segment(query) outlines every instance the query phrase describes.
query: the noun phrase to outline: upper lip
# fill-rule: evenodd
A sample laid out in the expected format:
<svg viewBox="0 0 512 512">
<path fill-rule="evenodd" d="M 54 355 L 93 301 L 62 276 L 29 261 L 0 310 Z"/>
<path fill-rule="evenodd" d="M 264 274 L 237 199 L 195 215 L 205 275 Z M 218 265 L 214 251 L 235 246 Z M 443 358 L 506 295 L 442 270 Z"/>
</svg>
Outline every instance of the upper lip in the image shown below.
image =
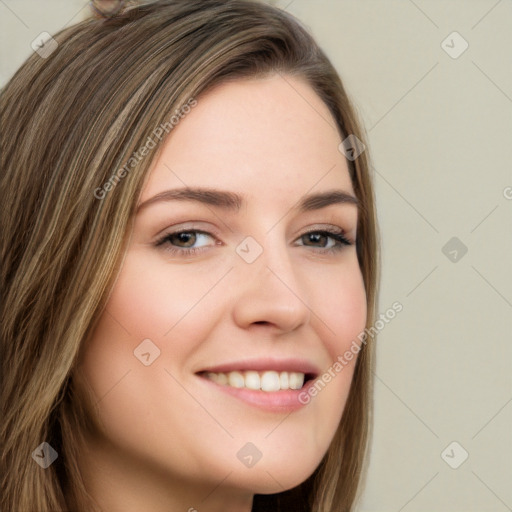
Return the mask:
<svg viewBox="0 0 512 512">
<path fill-rule="evenodd" d="M 258 359 L 247 359 L 220 364 L 204 368 L 197 373 L 211 372 L 216 373 L 228 373 L 234 371 L 265 371 L 290 372 L 303 373 L 311 376 L 315 378 L 319 375 L 320 371 L 316 366 L 309 361 L 295 358 L 285 358 L 281 359 L 275 358 L 262 358 Z"/>
</svg>

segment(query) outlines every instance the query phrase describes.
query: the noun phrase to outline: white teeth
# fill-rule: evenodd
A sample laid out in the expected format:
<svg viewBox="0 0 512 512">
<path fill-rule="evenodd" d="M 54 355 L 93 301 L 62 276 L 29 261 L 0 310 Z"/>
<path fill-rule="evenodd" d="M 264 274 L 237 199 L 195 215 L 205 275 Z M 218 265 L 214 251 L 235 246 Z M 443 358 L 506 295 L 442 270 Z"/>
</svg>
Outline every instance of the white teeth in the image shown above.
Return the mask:
<svg viewBox="0 0 512 512">
<path fill-rule="evenodd" d="M 220 385 L 226 385 L 237 388 L 244 388 L 255 390 L 261 390 L 267 392 L 273 392 L 281 390 L 289 390 L 287 389 L 297 390 L 303 387 L 305 377 L 305 373 L 295 372 L 289 372 L 263 371 L 265 372 L 249 371 L 241 372 L 237 371 L 233 371 L 228 373 L 222 373 L 206 372 L 205 377 Z"/>
<path fill-rule="evenodd" d="M 244 387 L 245 383 L 244 376 L 239 372 L 233 371 L 228 374 L 228 382 L 231 387 L 240 388 Z"/>
<path fill-rule="evenodd" d="M 289 383 L 290 389 L 295 389 L 293 390 L 301 389 L 303 385 L 304 381 L 304 375 L 305 374 L 292 372 L 291 374 L 290 372 Z"/>
<path fill-rule="evenodd" d="M 289 376 L 287 372 L 281 372 L 280 375 L 280 387 L 282 390 L 286 390 L 289 389 Z"/>
<path fill-rule="evenodd" d="M 263 373 L 261 380 L 261 390 L 269 392 L 276 391 L 280 390 L 280 381 L 279 374 L 274 371 L 269 371 Z"/>
<path fill-rule="evenodd" d="M 248 389 L 259 390 L 261 387 L 261 381 L 260 377 L 258 373 L 254 371 L 249 371 L 245 373 L 245 387 L 250 388 Z"/>
</svg>

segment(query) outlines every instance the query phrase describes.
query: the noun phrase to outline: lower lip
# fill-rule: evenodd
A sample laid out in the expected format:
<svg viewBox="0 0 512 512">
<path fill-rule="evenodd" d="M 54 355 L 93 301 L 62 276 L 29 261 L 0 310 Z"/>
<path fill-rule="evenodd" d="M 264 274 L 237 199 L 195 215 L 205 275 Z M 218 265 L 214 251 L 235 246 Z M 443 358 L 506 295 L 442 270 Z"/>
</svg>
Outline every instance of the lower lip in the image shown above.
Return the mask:
<svg viewBox="0 0 512 512">
<path fill-rule="evenodd" d="M 308 392 L 308 388 L 313 385 L 314 380 L 309 381 L 299 390 L 281 390 L 273 392 L 268 392 L 259 390 L 253 390 L 246 388 L 237 388 L 225 385 L 220 385 L 205 377 L 199 377 L 216 388 L 252 406 L 271 412 L 292 412 L 300 409 L 307 405 L 300 402 L 298 397 Z"/>
</svg>

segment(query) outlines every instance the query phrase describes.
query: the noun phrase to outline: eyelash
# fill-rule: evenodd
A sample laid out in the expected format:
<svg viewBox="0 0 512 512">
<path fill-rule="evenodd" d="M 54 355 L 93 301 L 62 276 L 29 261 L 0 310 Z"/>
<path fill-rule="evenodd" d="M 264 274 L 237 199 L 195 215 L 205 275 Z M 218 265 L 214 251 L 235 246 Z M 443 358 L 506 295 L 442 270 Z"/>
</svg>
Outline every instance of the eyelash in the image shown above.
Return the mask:
<svg viewBox="0 0 512 512">
<path fill-rule="evenodd" d="M 180 248 L 178 249 L 171 246 L 172 237 L 185 233 L 188 234 L 200 234 L 209 236 L 215 238 L 212 234 L 205 231 L 194 229 L 187 229 L 169 233 L 167 233 L 154 244 L 158 247 L 169 245 L 163 249 L 173 254 L 185 257 L 195 255 L 212 246 L 194 248 Z M 313 251 L 325 254 L 336 254 L 346 246 L 354 245 L 346 237 L 344 231 L 342 230 L 338 232 L 327 230 L 313 230 L 304 233 L 298 238 L 300 238 L 313 234 L 318 234 L 326 236 L 336 241 L 336 246 L 329 248 L 318 248 L 312 247 Z M 301 247 L 308 247 L 310 246 L 304 245 Z"/>
</svg>

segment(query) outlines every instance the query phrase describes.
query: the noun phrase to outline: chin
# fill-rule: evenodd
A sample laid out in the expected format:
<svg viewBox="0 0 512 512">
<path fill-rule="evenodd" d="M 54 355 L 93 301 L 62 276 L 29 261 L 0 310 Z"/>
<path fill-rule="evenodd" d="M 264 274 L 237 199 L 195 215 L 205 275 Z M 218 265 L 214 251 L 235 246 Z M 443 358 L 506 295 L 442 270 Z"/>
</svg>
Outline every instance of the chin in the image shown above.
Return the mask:
<svg viewBox="0 0 512 512">
<path fill-rule="evenodd" d="M 251 468 L 240 468 L 232 476 L 232 483 L 246 489 L 255 494 L 274 494 L 284 492 L 300 485 L 311 476 L 320 463 L 322 458 L 321 455 L 312 460 L 307 461 L 303 454 L 299 453 L 285 460 L 277 460 L 264 462 L 262 458 L 256 465 Z"/>
</svg>

